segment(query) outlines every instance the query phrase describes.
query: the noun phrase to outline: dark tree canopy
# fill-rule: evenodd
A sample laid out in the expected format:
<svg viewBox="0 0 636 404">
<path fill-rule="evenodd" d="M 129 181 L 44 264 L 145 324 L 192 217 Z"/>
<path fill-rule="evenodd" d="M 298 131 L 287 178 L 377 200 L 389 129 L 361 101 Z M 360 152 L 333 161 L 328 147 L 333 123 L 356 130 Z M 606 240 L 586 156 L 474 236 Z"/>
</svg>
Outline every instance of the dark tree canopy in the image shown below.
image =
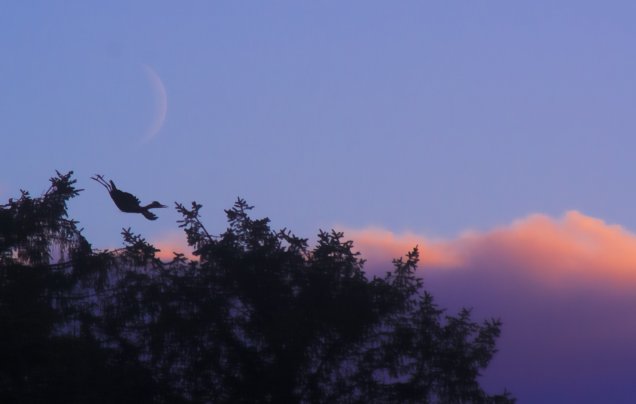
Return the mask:
<svg viewBox="0 0 636 404">
<path fill-rule="evenodd" d="M 251 219 L 251 207 L 241 198 L 226 212 L 228 227 L 221 235 L 212 236 L 202 223 L 199 204 L 175 206 L 183 218 L 180 223 L 198 260 L 192 261 L 177 253 L 172 262 L 162 262 L 154 255 L 159 251 L 130 229 L 123 230 L 124 248 L 112 251 L 92 249 L 74 221 L 67 218 L 67 201 L 79 194 L 71 174 L 57 174 L 46 194 L 35 199 L 23 191 L 19 199 L 0 205 L 0 402 L 48 402 L 269 403 L 374 403 L 514 403 L 508 393 L 489 395 L 480 387 L 478 378 L 495 353 L 500 321 L 473 322 L 467 309 L 452 317 L 438 307 L 415 272 L 419 257 L 417 246 L 404 257 L 395 260 L 386 276 L 368 278 L 363 269 L 364 262 L 340 232 L 320 232 L 315 246 L 285 230 L 272 231 L 268 219 Z"/>
</svg>

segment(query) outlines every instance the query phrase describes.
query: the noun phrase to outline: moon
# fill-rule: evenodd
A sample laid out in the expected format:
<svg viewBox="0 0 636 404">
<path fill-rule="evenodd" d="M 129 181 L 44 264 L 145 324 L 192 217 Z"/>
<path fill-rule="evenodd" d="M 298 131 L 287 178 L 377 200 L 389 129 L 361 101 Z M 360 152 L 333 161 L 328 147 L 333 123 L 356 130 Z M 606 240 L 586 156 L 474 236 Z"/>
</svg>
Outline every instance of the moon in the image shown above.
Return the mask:
<svg viewBox="0 0 636 404">
<path fill-rule="evenodd" d="M 148 65 L 142 63 L 142 66 L 150 82 L 153 92 L 155 108 L 154 118 L 146 131 L 142 141 L 144 143 L 150 142 L 158 133 L 163 126 L 167 115 L 168 103 L 167 95 L 165 87 L 161 79 L 154 69 Z"/>
</svg>

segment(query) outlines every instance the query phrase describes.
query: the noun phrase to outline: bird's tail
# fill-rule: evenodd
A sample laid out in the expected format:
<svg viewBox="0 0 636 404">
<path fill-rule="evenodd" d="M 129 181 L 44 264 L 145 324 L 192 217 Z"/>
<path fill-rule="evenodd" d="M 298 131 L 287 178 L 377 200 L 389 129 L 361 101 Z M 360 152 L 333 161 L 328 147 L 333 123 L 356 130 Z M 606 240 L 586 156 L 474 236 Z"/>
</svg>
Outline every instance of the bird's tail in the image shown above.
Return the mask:
<svg viewBox="0 0 636 404">
<path fill-rule="evenodd" d="M 143 210 L 141 212 L 144 217 L 149 220 L 156 220 L 158 217 L 147 209 Z"/>
<path fill-rule="evenodd" d="M 154 201 L 148 205 L 142 208 L 146 210 L 148 209 L 161 208 L 165 208 L 168 206 L 163 205 L 157 201 Z"/>
</svg>

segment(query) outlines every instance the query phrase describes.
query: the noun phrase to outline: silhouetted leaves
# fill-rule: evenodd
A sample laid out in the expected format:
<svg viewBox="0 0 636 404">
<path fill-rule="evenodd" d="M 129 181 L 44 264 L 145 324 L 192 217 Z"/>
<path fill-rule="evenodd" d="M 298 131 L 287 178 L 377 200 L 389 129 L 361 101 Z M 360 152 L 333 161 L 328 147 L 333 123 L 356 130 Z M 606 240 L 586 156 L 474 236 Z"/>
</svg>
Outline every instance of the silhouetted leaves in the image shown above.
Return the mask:
<svg viewBox="0 0 636 404">
<path fill-rule="evenodd" d="M 219 236 L 211 236 L 200 216 L 201 205 L 193 202 L 190 208 L 176 204 L 187 239 L 199 259 L 193 262 L 176 252 L 171 262 L 160 262 L 155 247 L 129 229 L 122 230 L 124 248 L 113 251 L 94 251 L 74 222 L 66 219 L 66 201 L 78 194 L 70 174 L 58 175 L 42 198 L 33 198 L 23 190 L 20 198 L 0 207 L 0 402 L 275 402 L 379 402 L 502 403 L 515 401 L 507 393 L 491 396 L 482 390 L 477 379 L 494 354 L 501 325 L 498 320 L 475 323 L 466 309 L 454 317 L 439 309 L 415 272 L 420 255 L 417 247 L 395 261 L 386 276 L 368 278 L 364 271 L 364 261 L 340 231 L 320 231 L 314 246 L 285 229 L 273 232 L 267 219 L 253 219 L 249 214 L 253 208 L 240 198 L 226 213 L 228 226 Z"/>
</svg>

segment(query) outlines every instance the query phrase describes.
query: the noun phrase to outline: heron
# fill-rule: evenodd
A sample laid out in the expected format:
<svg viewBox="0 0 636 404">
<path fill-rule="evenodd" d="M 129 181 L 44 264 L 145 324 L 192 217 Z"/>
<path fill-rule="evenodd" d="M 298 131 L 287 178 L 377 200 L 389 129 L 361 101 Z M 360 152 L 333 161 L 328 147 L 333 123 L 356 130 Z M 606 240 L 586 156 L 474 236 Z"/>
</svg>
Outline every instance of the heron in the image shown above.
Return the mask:
<svg viewBox="0 0 636 404">
<path fill-rule="evenodd" d="M 139 200 L 136 196 L 118 189 L 113 181 L 111 180 L 107 182 L 102 175 L 96 175 L 90 179 L 92 179 L 96 181 L 106 188 L 115 204 L 122 212 L 131 213 L 141 213 L 147 220 L 156 220 L 157 216 L 148 209 L 163 208 L 168 207 L 156 201 L 142 207 Z"/>
</svg>

